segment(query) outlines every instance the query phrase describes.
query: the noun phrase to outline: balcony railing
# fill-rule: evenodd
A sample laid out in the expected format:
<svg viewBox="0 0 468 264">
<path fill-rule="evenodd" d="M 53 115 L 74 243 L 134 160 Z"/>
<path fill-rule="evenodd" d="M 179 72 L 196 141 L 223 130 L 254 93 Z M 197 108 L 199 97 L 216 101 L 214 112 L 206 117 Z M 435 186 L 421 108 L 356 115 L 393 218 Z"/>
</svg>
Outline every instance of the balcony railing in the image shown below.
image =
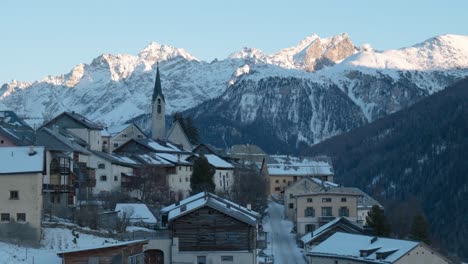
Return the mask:
<svg viewBox="0 0 468 264">
<path fill-rule="evenodd" d="M 43 184 L 43 191 L 48 192 L 74 192 L 74 187 L 72 186 L 65 185 L 47 184 Z"/>
</svg>

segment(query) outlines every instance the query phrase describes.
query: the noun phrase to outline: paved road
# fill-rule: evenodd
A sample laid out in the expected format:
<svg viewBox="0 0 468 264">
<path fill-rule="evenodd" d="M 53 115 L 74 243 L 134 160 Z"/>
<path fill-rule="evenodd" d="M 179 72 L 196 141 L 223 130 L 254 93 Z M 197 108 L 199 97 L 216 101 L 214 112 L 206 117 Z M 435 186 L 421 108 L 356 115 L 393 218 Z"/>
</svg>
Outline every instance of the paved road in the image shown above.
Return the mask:
<svg viewBox="0 0 468 264">
<path fill-rule="evenodd" d="M 291 234 L 290 232 L 293 225 L 291 221 L 284 220 L 284 208 L 283 206 L 270 201 L 268 209 L 268 220 L 270 227 L 270 231 L 269 235 L 271 251 L 275 257 L 275 264 L 305 264 L 307 263 L 303 257 L 302 254 L 297 246 L 295 239 L 295 234 Z"/>
</svg>

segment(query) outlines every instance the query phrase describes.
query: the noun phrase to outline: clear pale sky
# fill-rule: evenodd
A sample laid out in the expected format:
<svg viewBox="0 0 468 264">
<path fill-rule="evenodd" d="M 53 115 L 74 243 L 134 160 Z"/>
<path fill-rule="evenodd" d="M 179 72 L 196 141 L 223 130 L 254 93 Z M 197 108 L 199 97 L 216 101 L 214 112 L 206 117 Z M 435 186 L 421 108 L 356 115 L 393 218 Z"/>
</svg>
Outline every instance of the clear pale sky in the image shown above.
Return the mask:
<svg viewBox="0 0 468 264">
<path fill-rule="evenodd" d="M 468 35 L 468 1 L 396 0 L 389 1 L 333 0 L 318 1 L 308 0 L 269 1 L 241 0 L 193 0 L 147 1 L 129 0 L 125 1 L 83 0 L 79 1 L 53 0 L 3 0 L 0 4 L 0 84 L 15 79 L 25 81 L 39 80 L 48 75 L 57 75 L 69 72 L 76 64 L 89 62 L 95 57 L 103 53 L 119 53 L 136 54 L 152 41 L 185 49 L 199 59 L 210 61 L 215 58 L 222 59 L 232 52 L 246 46 L 258 48 L 267 53 L 272 53 L 295 44 L 302 39 L 314 33 L 325 37 L 347 32 L 356 46 L 369 42 L 375 49 L 394 49 L 415 44 L 433 36 L 445 34 L 455 34 Z"/>
</svg>

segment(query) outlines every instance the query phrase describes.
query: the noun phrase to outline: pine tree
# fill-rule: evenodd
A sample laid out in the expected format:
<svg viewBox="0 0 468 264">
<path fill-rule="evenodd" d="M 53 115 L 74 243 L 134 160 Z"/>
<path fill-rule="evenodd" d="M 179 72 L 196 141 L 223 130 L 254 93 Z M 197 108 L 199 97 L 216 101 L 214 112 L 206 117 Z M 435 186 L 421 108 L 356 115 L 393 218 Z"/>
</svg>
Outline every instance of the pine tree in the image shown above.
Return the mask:
<svg viewBox="0 0 468 264">
<path fill-rule="evenodd" d="M 205 155 L 200 155 L 202 156 L 195 158 L 193 166 L 193 170 L 190 182 L 191 192 L 192 195 L 201 192 L 214 192 L 215 188 L 214 177 L 215 171 L 214 167 L 210 165 Z"/>
<path fill-rule="evenodd" d="M 388 237 L 390 234 L 391 229 L 389 224 L 387 222 L 383 209 L 376 205 L 374 205 L 366 217 L 366 221 L 367 225 L 373 229 L 374 235 L 379 236 Z"/>
<path fill-rule="evenodd" d="M 412 224 L 410 237 L 414 240 L 421 241 L 429 245 L 431 244 L 431 242 L 428 229 L 428 224 L 424 216 L 420 214 L 419 214 L 415 216 L 414 216 Z"/>
</svg>

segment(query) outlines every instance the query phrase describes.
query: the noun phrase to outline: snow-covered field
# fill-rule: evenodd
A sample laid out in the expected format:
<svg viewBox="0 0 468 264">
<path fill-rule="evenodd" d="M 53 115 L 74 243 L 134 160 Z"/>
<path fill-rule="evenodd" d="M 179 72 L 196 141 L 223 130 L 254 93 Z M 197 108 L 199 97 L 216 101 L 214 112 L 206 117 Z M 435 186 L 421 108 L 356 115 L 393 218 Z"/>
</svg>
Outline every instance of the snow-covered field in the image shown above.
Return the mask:
<svg viewBox="0 0 468 264">
<path fill-rule="evenodd" d="M 81 248 L 98 247 L 98 246 L 107 245 L 118 242 L 117 240 L 89 235 L 77 232 L 74 235 L 70 229 L 62 228 L 43 228 L 43 235 L 44 239 L 41 242 L 41 248 L 27 248 L 18 246 L 11 244 L 0 242 L 0 263 L 10 264 L 21 263 L 37 263 L 58 264 L 62 263 L 61 258 L 57 257 L 57 253 L 62 251 Z"/>
<path fill-rule="evenodd" d="M 273 202 L 269 202 L 268 211 L 268 215 L 264 219 L 263 226 L 265 231 L 268 232 L 268 246 L 264 253 L 270 255 L 274 255 L 275 260 L 274 261 L 275 264 L 306 264 L 306 260 L 304 258 L 300 248 L 296 244 L 295 234 L 291 233 L 293 225 L 292 221 L 285 220 L 284 211 L 284 206 Z"/>
</svg>

